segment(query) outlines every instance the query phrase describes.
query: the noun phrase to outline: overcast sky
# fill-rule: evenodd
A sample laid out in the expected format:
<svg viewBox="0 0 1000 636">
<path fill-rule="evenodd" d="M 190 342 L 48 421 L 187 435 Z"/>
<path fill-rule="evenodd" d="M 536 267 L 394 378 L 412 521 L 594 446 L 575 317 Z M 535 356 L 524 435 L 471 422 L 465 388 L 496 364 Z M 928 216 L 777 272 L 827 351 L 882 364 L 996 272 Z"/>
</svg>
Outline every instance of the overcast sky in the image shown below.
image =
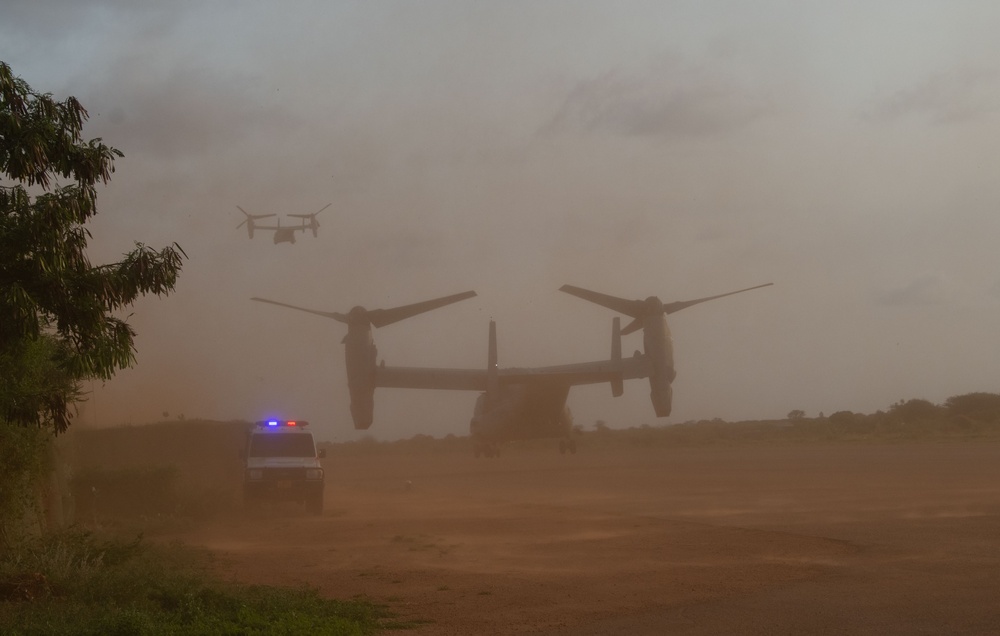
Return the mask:
<svg viewBox="0 0 1000 636">
<path fill-rule="evenodd" d="M 380 356 L 388 365 L 485 368 L 489 318 L 497 319 L 501 366 L 552 365 L 608 358 L 613 312 L 556 291 L 564 282 L 628 298 L 685 300 L 773 281 L 774 286 L 687 309 L 670 317 L 678 375 L 671 418 L 655 419 L 645 381 L 630 381 L 616 400 L 607 386 L 574 388 L 568 402 L 578 424 L 622 427 L 722 417 L 728 420 L 779 418 L 798 408 L 810 416 L 842 410 L 870 413 L 911 397 L 940 402 L 955 394 L 1000 390 L 1000 37 L 1000 4 L 974 1 L 792 2 L 621 1 L 426 2 L 1 2 L 0 57 L 37 91 L 78 98 L 92 115 L 83 132 L 125 152 L 109 185 L 100 189 L 90 254 L 95 264 L 116 260 L 137 241 L 159 248 L 177 242 L 189 256 L 174 295 L 137 302 L 129 320 L 137 331 L 138 363 L 95 390 L 80 417 L 84 424 L 140 423 L 175 417 L 254 420 L 272 414 L 311 420 L 326 440 L 356 439 L 350 420 L 339 322 L 249 301 L 251 295 L 342 313 L 355 305 L 386 308 L 473 289 L 479 297 L 375 331 Z M 476 393 L 379 389 L 372 435 L 380 439 L 466 433 Z M 327 205 L 318 234 L 275 246 L 267 231 L 248 238 L 237 205 L 252 213 L 307 214 Z M 625 355 L 643 345 L 637 333 L 624 339 Z"/>
</svg>

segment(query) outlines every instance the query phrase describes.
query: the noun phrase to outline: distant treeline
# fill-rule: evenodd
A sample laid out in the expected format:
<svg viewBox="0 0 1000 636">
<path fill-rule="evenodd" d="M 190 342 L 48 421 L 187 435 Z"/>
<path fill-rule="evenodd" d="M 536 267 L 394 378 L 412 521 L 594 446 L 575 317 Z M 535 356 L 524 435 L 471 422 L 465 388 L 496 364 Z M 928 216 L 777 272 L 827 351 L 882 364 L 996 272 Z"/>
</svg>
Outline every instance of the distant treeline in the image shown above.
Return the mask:
<svg viewBox="0 0 1000 636">
<path fill-rule="evenodd" d="M 810 417 L 802 410 L 791 410 L 784 419 L 772 420 L 726 421 L 718 418 L 652 426 L 648 424 L 627 427 L 598 420 L 590 427 L 577 426 L 574 433 L 583 447 L 696 445 L 723 443 L 947 439 L 977 437 L 1000 437 L 1000 394 L 979 392 L 953 396 L 940 405 L 920 398 L 902 401 L 868 415 L 845 410 Z M 221 422 L 189 419 L 137 426 L 77 431 L 78 469 L 112 470 L 171 466 L 178 469 L 178 477 L 230 490 L 238 487 L 242 472 L 238 453 L 250 423 L 241 421 Z M 467 435 L 432 436 L 418 433 L 407 439 L 380 442 L 369 436 L 354 442 L 321 443 L 331 461 L 341 454 L 429 451 L 471 452 L 471 441 Z M 550 448 L 554 440 L 534 440 L 511 443 L 511 447 Z"/>
<path fill-rule="evenodd" d="M 736 443 L 921 440 L 979 437 L 1000 437 L 1000 394 L 979 392 L 954 396 L 939 405 L 923 399 L 901 401 L 869 415 L 845 410 L 809 417 L 801 410 L 792 410 L 784 419 L 774 420 L 725 421 L 719 418 L 653 426 L 646 424 L 628 427 L 615 426 L 599 419 L 592 427 L 576 427 L 575 434 L 583 447 L 654 447 Z M 423 450 L 470 450 L 471 442 L 467 436 L 448 435 L 444 439 L 416 433 L 412 438 L 389 442 L 366 438 L 358 441 L 328 445 L 328 455 Z M 515 448 L 549 448 L 553 440 L 531 440 L 512 443 Z"/>
</svg>

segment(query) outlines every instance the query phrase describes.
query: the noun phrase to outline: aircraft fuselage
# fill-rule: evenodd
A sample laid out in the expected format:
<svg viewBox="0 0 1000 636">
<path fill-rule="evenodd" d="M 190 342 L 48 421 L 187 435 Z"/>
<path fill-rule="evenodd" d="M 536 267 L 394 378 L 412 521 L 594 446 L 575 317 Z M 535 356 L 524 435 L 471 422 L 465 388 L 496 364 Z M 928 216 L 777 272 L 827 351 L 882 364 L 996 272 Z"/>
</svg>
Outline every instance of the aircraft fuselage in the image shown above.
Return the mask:
<svg viewBox="0 0 1000 636">
<path fill-rule="evenodd" d="M 470 434 L 475 443 L 496 444 L 516 440 L 558 438 L 569 438 L 572 428 L 572 418 L 566 404 L 569 386 L 554 383 L 549 386 L 530 386 L 517 384 L 501 387 L 498 396 L 485 392 L 478 396 L 470 425 Z"/>
</svg>

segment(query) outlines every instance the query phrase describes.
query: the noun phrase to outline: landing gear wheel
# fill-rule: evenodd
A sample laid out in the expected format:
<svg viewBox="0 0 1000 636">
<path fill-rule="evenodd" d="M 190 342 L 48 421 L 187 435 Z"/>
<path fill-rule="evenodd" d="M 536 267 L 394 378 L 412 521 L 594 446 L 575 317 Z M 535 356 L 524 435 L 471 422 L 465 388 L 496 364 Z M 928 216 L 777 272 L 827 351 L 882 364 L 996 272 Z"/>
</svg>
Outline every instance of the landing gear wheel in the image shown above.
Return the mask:
<svg viewBox="0 0 1000 636">
<path fill-rule="evenodd" d="M 478 457 L 480 452 L 487 458 L 499 457 L 500 453 L 499 446 L 489 443 L 475 446 L 475 456 Z"/>
</svg>

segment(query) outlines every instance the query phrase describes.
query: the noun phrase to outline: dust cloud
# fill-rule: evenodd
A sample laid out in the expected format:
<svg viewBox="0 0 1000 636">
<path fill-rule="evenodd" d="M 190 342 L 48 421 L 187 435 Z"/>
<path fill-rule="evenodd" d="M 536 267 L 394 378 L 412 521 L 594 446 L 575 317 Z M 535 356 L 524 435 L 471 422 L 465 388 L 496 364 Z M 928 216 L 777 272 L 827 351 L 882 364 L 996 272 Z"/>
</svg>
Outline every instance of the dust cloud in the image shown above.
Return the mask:
<svg viewBox="0 0 1000 636">
<path fill-rule="evenodd" d="M 79 522 L 110 528 L 134 528 L 139 512 L 149 541 L 178 541 L 210 549 L 216 575 L 249 583 L 313 586 L 333 598 L 363 597 L 387 605 L 400 620 L 415 622 L 422 635 L 546 633 L 555 635 L 773 633 L 988 633 L 998 620 L 993 594 L 1000 581 L 1000 558 L 996 553 L 1000 472 L 996 434 L 931 436 L 926 439 L 836 439 L 825 442 L 782 439 L 713 440 L 719 430 L 707 422 L 687 440 L 665 443 L 663 428 L 582 433 L 578 453 L 561 455 L 554 440 L 506 444 L 499 459 L 474 459 L 468 438 L 435 439 L 427 436 L 391 443 L 370 441 L 327 445 L 325 511 L 318 517 L 292 502 L 245 509 L 240 500 L 240 449 L 246 423 L 183 422 L 151 426 L 76 431 L 77 477 L 130 469 L 130 478 L 162 478 L 169 463 L 179 486 L 170 511 L 148 510 L 152 492 L 112 497 L 110 488 L 78 503 Z"/>
<path fill-rule="evenodd" d="M 529 444 L 476 464 L 465 444 L 475 393 L 378 390 L 373 428 L 360 434 L 351 427 L 339 323 L 249 302 L 254 295 L 329 312 L 393 307 L 472 289 L 478 297 L 375 332 L 380 358 L 390 365 L 485 369 L 489 320 L 497 320 L 501 367 L 532 367 L 607 359 L 612 313 L 558 293 L 568 283 L 627 298 L 691 299 L 768 282 L 775 286 L 671 315 L 677 370 L 672 418 L 656 421 L 644 382 L 629 382 L 618 400 L 604 386 L 574 388 L 567 402 L 588 436 L 598 420 L 614 431 L 690 421 L 779 419 L 790 413 L 872 412 L 900 400 L 997 390 L 1000 277 L 996 269 L 1000 159 L 996 146 L 1000 107 L 1000 7 L 985 3 L 657 3 L 639 2 L 453 3 L 241 3 L 240 13 L 214 3 L 10 3 L 0 24 L 0 57 L 37 91 L 77 97 L 92 115 L 83 132 L 124 151 L 110 185 L 100 188 L 89 256 L 95 264 L 113 261 L 139 241 L 157 247 L 176 242 L 189 254 L 175 294 L 136 302 L 127 318 L 137 332 L 137 365 L 91 387 L 74 434 L 100 436 L 108 426 L 169 420 L 179 427 L 129 441 L 76 442 L 77 477 L 93 466 L 141 471 L 142 477 L 172 484 L 161 463 L 167 449 L 178 452 L 179 503 L 206 523 L 173 534 L 226 556 L 222 574 L 247 581 L 312 585 L 333 596 L 364 594 L 426 624 L 419 634 L 791 633 L 995 632 L 1000 465 L 995 438 L 893 443 L 582 446 L 574 458 Z M 328 457 L 327 511 L 320 519 L 281 509 L 249 519 L 239 505 L 238 442 L 221 428 L 208 444 L 194 422 L 252 421 L 269 416 L 308 419 L 321 441 L 345 443 Z M 238 205 L 253 214 L 306 214 L 327 205 L 318 234 L 276 246 L 266 231 L 249 240 Z M 406 453 L 373 441 L 412 440 Z M 634 334 L 622 343 L 625 356 L 643 345 Z"/>
<path fill-rule="evenodd" d="M 352 441 L 338 325 L 316 316 L 297 315 L 248 302 L 255 295 L 327 311 L 391 307 L 474 288 L 477 299 L 375 333 L 386 364 L 483 369 L 489 319 L 498 321 L 502 366 L 556 365 L 606 358 L 611 313 L 560 297 L 557 288 L 569 283 L 627 298 L 689 299 L 772 281 L 771 290 L 688 310 L 672 318 L 679 372 L 673 421 L 781 417 L 790 410 L 870 412 L 896 400 L 995 390 L 999 279 L 990 267 L 998 227 L 995 137 L 1000 90 L 996 7 L 957 8 L 929 2 L 870 7 L 793 7 L 773 1 L 725 8 L 637 2 L 461 6 L 447 1 L 408 6 L 316 5 L 288 14 L 269 3 L 250 2 L 239 15 L 207 4 L 159 7 L 97 2 L 60 4 L 55 12 L 28 4 L 10 8 L 0 28 L 0 56 L 36 90 L 79 98 L 92 115 L 83 132 L 124 151 L 112 181 L 100 190 L 90 255 L 95 264 L 115 260 L 138 240 L 152 246 L 179 243 L 189 255 L 175 295 L 138 302 L 128 313 L 138 332 L 138 365 L 95 389 L 94 425 L 158 421 L 163 412 L 219 420 L 276 414 L 313 420 L 325 440 Z M 379 392 L 374 435 L 381 439 L 465 433 L 475 395 Z M 621 428 L 654 422 L 643 389 L 629 384 L 622 400 L 589 388 L 572 391 L 569 405 L 584 423 L 602 420 Z M 267 232 L 248 240 L 237 204 L 253 214 L 304 214 L 328 204 L 317 236 L 275 246 Z"/>
</svg>

